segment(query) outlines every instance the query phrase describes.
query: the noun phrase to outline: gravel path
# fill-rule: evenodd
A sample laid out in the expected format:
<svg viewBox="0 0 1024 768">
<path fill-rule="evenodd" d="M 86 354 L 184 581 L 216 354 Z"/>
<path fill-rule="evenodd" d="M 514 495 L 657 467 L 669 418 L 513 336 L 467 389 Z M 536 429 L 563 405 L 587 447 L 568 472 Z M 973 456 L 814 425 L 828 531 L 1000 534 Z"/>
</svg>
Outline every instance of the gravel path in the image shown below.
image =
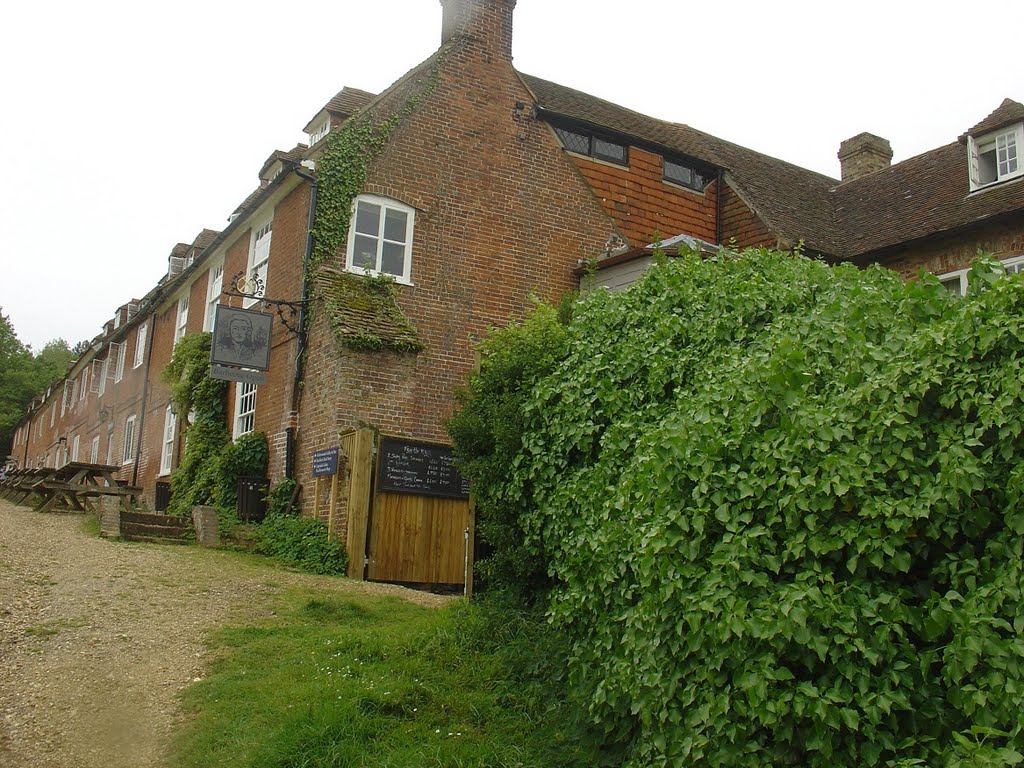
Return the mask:
<svg viewBox="0 0 1024 768">
<path fill-rule="evenodd" d="M 182 717 L 176 694 L 203 673 L 209 655 L 203 644 L 204 633 L 219 626 L 271 615 L 276 595 L 289 587 L 308 586 L 333 590 L 397 594 L 426 605 L 440 605 L 446 598 L 390 586 L 298 574 L 222 552 L 190 547 L 112 542 L 87 535 L 81 515 L 41 514 L 0 500 L 0 768 L 145 768 L 163 766 L 169 736 Z"/>
</svg>

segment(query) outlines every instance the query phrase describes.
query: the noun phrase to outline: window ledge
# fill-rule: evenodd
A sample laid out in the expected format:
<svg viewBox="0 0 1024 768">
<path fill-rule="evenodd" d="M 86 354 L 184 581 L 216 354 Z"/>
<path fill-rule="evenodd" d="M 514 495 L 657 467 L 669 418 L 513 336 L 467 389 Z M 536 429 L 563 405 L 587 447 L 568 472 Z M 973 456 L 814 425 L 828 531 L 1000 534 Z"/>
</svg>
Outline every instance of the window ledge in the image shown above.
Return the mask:
<svg viewBox="0 0 1024 768">
<path fill-rule="evenodd" d="M 967 197 L 970 197 L 997 188 L 1001 188 L 1005 185 L 1024 180 L 1024 171 L 1004 179 L 999 180 L 971 189 Z"/>
<path fill-rule="evenodd" d="M 613 168 L 629 170 L 630 166 L 627 164 L 618 163 L 593 156 L 593 155 L 579 153 L 563 147 L 563 150 L 569 155 L 587 160 L 595 163 Z"/>
<path fill-rule="evenodd" d="M 378 278 L 383 276 L 391 278 L 393 282 L 397 284 L 411 287 L 415 287 L 414 283 L 406 278 L 393 275 L 389 273 L 383 273 L 372 270 L 363 269 L 349 266 L 345 270 L 358 276 L 365 277 Z"/>
</svg>

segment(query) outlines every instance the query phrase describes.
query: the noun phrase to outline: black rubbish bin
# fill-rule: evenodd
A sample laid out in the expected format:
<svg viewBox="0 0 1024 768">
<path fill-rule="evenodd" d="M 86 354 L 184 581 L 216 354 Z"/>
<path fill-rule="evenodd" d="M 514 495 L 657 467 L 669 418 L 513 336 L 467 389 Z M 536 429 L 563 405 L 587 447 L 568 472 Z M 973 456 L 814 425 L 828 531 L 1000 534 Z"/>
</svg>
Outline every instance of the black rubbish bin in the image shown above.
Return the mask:
<svg viewBox="0 0 1024 768">
<path fill-rule="evenodd" d="M 238 498 L 237 507 L 237 514 L 240 520 L 247 523 L 258 523 L 264 519 L 267 508 L 266 498 L 269 488 L 269 482 L 266 478 L 256 477 L 239 477 L 237 491 Z"/>
</svg>

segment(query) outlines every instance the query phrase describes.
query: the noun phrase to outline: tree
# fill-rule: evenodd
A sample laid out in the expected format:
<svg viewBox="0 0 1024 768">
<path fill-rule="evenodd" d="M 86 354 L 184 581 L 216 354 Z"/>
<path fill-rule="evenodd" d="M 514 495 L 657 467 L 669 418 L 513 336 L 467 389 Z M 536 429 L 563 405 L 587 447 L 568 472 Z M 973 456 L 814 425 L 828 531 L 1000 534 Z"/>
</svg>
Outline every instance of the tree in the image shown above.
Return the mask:
<svg viewBox="0 0 1024 768">
<path fill-rule="evenodd" d="M 0 309 L 0 460 L 4 459 L 10 452 L 13 430 L 25 413 L 25 408 L 37 391 L 34 361 L 29 349 L 18 339 L 10 319 Z"/>
<path fill-rule="evenodd" d="M 58 338 L 47 343 L 39 352 L 34 355 L 33 366 L 37 392 L 42 390 L 55 381 L 62 379 L 66 374 L 70 364 L 75 357 L 64 339 Z"/>
</svg>

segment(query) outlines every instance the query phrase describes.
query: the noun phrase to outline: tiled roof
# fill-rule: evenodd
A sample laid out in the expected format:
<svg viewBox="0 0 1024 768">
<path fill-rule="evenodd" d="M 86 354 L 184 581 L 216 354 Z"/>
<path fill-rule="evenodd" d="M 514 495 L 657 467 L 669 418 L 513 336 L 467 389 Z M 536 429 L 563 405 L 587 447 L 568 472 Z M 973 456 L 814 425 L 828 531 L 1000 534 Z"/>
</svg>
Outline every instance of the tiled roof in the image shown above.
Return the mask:
<svg viewBox="0 0 1024 768">
<path fill-rule="evenodd" d="M 367 91 L 346 86 L 328 102 L 324 109 L 334 114 L 349 116 L 367 105 L 376 95 Z"/>
<path fill-rule="evenodd" d="M 529 75 L 519 74 L 544 110 L 630 136 L 671 151 L 720 167 L 728 173 L 731 182 L 741 190 L 744 198 L 775 234 L 794 243 L 801 239 L 812 250 L 833 254 L 837 248 L 831 221 L 829 190 L 837 184 L 837 180 L 722 140 L 686 125 L 656 119 L 575 90 Z"/>
<path fill-rule="evenodd" d="M 1024 104 L 1006 98 L 996 110 L 960 137 L 961 143 L 966 143 L 967 136 L 980 136 L 1015 122 L 1024 121 Z"/>
<path fill-rule="evenodd" d="M 338 343 L 343 347 L 359 350 L 386 349 L 402 352 L 417 352 L 424 347 L 415 330 L 398 305 L 393 286 L 364 278 L 354 273 L 323 266 L 317 272 L 316 285 L 325 305 L 328 320 Z"/>
<path fill-rule="evenodd" d="M 293 162 L 300 162 L 304 157 L 308 146 L 300 143 L 296 145 L 293 149 L 287 151 L 281 150 L 275 150 L 266 160 L 260 170 L 259 175 L 262 178 L 269 168 L 276 162 L 281 161 L 282 163 Z"/>
<path fill-rule="evenodd" d="M 193 241 L 192 246 L 201 250 L 205 249 L 219 236 L 220 232 L 213 230 L 204 228 L 196 237 Z"/>
<path fill-rule="evenodd" d="M 1024 210 L 1024 180 L 1018 179 L 991 186 L 971 193 L 969 188 L 967 152 L 963 146 L 954 142 L 842 185 L 835 192 L 837 228 L 846 236 L 842 255 L 848 258 L 863 257 L 884 248 L 977 223 L 988 218 Z"/>
<path fill-rule="evenodd" d="M 313 124 L 321 114 L 325 111 L 332 115 L 345 119 L 361 109 L 371 102 L 376 95 L 367 91 L 345 86 L 320 109 L 309 121 L 303 131 L 311 132 Z"/>
<path fill-rule="evenodd" d="M 715 165 L 724 170 L 730 184 L 776 236 L 794 243 L 802 240 L 808 249 L 840 259 L 869 259 L 872 253 L 895 245 L 977 223 L 982 220 L 1024 210 L 1024 178 L 969 193 L 967 154 L 961 145 L 953 143 L 845 183 L 706 134 L 689 126 L 661 121 L 589 95 L 528 75 L 520 74 L 544 111 L 587 123 Z M 1006 98 L 996 110 L 967 133 L 982 134 L 1024 118 L 1024 105 Z"/>
</svg>

